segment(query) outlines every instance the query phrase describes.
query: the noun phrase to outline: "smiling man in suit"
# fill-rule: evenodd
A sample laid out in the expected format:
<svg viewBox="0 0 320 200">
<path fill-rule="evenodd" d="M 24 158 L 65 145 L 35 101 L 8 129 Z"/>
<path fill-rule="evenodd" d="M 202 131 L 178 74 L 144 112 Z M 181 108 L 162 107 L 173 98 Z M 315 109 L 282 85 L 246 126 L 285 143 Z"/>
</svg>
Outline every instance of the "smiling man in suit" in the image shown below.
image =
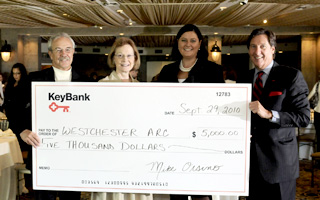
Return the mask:
<svg viewBox="0 0 320 200">
<path fill-rule="evenodd" d="M 61 32 L 55 35 L 51 36 L 48 42 L 49 55 L 52 61 L 52 67 L 39 71 L 29 73 L 30 81 L 38 81 L 61 82 L 83 82 L 88 81 L 86 77 L 76 72 L 76 70 L 72 68 L 71 64 L 72 64 L 75 47 L 75 44 L 72 38 L 66 33 Z M 35 200 L 56 200 L 58 195 L 60 200 L 80 200 L 81 192 L 69 191 L 35 190 Z M 29 129 L 25 129 L 20 135 L 23 141 L 32 146 L 36 148 L 40 146 L 41 140 L 37 133 L 31 131 L 31 126 Z M 32 157 L 31 155 L 32 151 L 28 157 L 30 163 Z M 29 124 L 31 125 L 31 121 Z"/>
<path fill-rule="evenodd" d="M 251 132 L 252 136 L 251 141 L 250 169 L 249 196 L 249 200 L 264 200 L 268 199 L 277 200 L 295 200 L 296 186 L 296 180 L 299 175 L 299 161 L 295 127 L 299 127 L 308 126 L 310 119 L 310 111 L 307 97 L 308 93 L 308 87 L 301 72 L 296 69 L 280 65 L 274 61 L 274 57 L 276 49 L 276 37 L 273 32 L 263 29 L 255 29 L 251 34 L 247 42 L 247 46 L 249 50 L 249 56 L 255 67 L 240 82 L 252 83 L 253 87 L 252 102 L 249 103 L 249 107 L 252 112 L 251 121 Z"/>
</svg>

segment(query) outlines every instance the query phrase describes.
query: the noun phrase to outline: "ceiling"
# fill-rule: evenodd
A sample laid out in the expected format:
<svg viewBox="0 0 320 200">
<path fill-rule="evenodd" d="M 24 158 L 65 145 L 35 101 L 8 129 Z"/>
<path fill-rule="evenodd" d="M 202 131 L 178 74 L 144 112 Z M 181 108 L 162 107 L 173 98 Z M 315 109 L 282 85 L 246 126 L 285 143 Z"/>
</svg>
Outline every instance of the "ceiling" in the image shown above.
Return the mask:
<svg viewBox="0 0 320 200">
<path fill-rule="evenodd" d="M 12 28 L 44 30 L 66 30 L 75 40 L 78 45 L 110 45 L 122 31 L 125 36 L 129 36 L 141 47 L 170 47 L 175 39 L 175 35 L 182 25 L 190 23 L 198 25 L 204 35 L 213 35 L 215 31 L 222 37 L 222 45 L 243 44 L 252 30 L 257 27 L 266 27 L 276 32 L 283 41 L 295 39 L 302 34 L 320 34 L 320 0 L 251 0 L 245 5 L 240 5 L 240 0 L 0 0 L 0 29 Z M 264 19 L 268 20 L 267 24 L 262 23 Z M 42 34 L 45 40 L 49 35 Z"/>
</svg>

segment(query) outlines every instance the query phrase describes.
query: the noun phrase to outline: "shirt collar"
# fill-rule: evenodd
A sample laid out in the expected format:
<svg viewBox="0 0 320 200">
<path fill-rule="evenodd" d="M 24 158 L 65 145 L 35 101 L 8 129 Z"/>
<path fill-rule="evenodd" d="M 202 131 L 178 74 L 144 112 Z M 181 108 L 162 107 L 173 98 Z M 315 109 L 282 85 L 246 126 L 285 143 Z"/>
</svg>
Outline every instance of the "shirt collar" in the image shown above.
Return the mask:
<svg viewBox="0 0 320 200">
<path fill-rule="evenodd" d="M 262 70 L 268 77 L 269 75 L 271 70 L 273 65 L 274 65 L 274 60 L 272 60 L 272 61 L 266 68 Z M 260 71 L 255 68 L 255 75 L 258 75 L 256 74 Z"/>
<path fill-rule="evenodd" d="M 70 70 L 65 71 L 57 68 L 53 66 L 52 66 L 54 71 L 55 81 L 58 82 L 70 82 L 72 78 L 72 73 L 71 75 L 72 68 L 68 69 Z"/>
</svg>

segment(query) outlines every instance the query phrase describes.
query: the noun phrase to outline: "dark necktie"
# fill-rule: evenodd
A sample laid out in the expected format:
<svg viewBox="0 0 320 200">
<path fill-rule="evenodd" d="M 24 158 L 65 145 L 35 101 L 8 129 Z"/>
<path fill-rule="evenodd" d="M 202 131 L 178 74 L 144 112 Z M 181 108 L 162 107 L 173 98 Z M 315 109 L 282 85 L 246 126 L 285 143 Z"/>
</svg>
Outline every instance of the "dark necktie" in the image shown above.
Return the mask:
<svg viewBox="0 0 320 200">
<path fill-rule="evenodd" d="M 258 77 L 256 79 L 253 90 L 253 99 L 251 100 L 255 101 L 253 100 L 258 100 L 259 102 L 262 93 L 263 87 L 262 78 L 260 77 L 262 77 L 264 73 L 265 72 L 262 71 L 258 72 Z"/>
</svg>

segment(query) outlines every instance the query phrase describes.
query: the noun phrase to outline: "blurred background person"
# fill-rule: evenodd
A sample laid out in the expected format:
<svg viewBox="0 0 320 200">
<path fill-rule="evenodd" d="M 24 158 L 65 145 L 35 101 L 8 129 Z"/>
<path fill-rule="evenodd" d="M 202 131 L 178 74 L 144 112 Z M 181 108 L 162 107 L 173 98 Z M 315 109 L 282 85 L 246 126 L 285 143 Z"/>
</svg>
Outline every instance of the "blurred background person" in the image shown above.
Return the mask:
<svg viewBox="0 0 320 200">
<path fill-rule="evenodd" d="M 237 77 L 236 71 L 230 67 L 223 67 L 223 74 L 225 83 L 236 83 Z"/>
<path fill-rule="evenodd" d="M 1 113 L 3 110 L 3 106 L 2 108 L 4 101 L 4 80 L 3 75 L 0 71 L 0 88 L 1 86 L 0 91 L 0 109 Z"/>
<path fill-rule="evenodd" d="M 317 149 L 313 151 L 315 151 L 320 152 L 320 103 L 318 102 L 316 106 L 313 110 L 314 110 L 314 125 L 316 132 L 316 139 L 317 143 L 316 147 Z M 319 97 L 319 100 L 320 102 L 320 82 L 318 80 L 313 87 L 313 88 L 310 92 L 308 96 L 309 101 L 313 95 L 317 92 Z M 318 88 L 317 86 L 318 84 Z"/>
<path fill-rule="evenodd" d="M 98 80 L 98 74 L 96 72 L 92 72 L 90 75 L 89 80 L 91 82 L 97 82 Z"/>
<path fill-rule="evenodd" d="M 6 87 L 4 95 L 4 103 L 3 105 L 4 111 L 9 122 L 9 127 L 17 136 L 22 152 L 27 152 L 31 147 L 21 140 L 19 135 L 25 128 L 29 126 L 28 122 L 31 115 L 30 108 L 30 101 L 29 103 L 30 95 L 29 88 L 30 84 L 25 66 L 21 63 L 17 63 L 13 65 L 10 73 Z M 26 155 L 23 156 L 26 157 Z"/>
<path fill-rule="evenodd" d="M 224 83 L 222 67 L 214 62 L 208 61 L 208 53 L 203 42 L 203 37 L 200 31 L 196 26 L 191 24 L 187 24 L 180 29 L 177 35 L 175 43 L 172 50 L 172 56 L 176 61 L 163 67 L 157 79 L 158 82 L 168 82 L 191 83 Z M 188 200 L 188 195 L 170 195 L 170 200 Z M 206 200 L 211 199 L 211 196 L 206 196 L 192 195 L 192 199 Z"/>
<path fill-rule="evenodd" d="M 151 82 L 158 82 L 158 78 L 160 74 L 159 72 L 158 75 L 157 73 L 154 77 L 153 75 Z"/>
<path fill-rule="evenodd" d="M 139 82 L 135 79 L 134 79 L 130 73 L 130 71 L 137 69 L 139 69 L 140 65 L 140 58 L 139 53 L 134 43 L 130 38 L 122 37 L 115 40 L 108 57 L 108 65 L 112 68 L 114 69 L 109 76 L 108 76 L 98 81 L 101 82 Z"/>
<path fill-rule="evenodd" d="M 133 79 L 138 80 L 139 69 L 132 69 L 130 72 L 130 73 L 133 78 Z"/>
</svg>

